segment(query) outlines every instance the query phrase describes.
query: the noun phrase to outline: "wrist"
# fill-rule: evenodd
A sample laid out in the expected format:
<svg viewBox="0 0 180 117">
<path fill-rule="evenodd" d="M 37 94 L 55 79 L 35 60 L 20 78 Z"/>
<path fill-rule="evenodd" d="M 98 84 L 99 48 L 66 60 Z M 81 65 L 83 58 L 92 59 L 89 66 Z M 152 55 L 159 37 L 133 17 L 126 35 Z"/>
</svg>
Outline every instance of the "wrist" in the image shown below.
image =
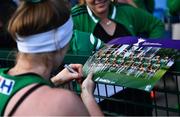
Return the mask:
<svg viewBox="0 0 180 117">
<path fill-rule="evenodd" d="M 62 79 L 56 76 L 55 76 L 51 78 L 51 82 L 56 86 L 60 85 L 64 83 L 63 80 L 60 80 Z"/>
<path fill-rule="evenodd" d="M 91 97 L 89 98 L 94 98 L 93 93 L 92 93 L 85 88 L 82 88 L 81 97 L 82 98 L 86 98 Z"/>
<path fill-rule="evenodd" d="M 91 94 L 89 94 L 81 93 L 81 98 L 84 103 L 90 102 L 95 100 L 94 96 Z"/>
</svg>

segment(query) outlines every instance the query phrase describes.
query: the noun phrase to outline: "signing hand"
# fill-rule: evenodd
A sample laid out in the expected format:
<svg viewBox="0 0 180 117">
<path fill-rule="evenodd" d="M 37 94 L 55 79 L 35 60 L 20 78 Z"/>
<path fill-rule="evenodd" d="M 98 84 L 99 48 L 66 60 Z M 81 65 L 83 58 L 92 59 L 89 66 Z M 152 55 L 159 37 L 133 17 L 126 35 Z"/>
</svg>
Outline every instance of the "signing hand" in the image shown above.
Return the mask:
<svg viewBox="0 0 180 117">
<path fill-rule="evenodd" d="M 52 78 L 51 77 L 51 81 L 55 84 L 53 85 L 57 85 L 56 86 L 70 81 L 75 79 L 76 80 L 79 82 L 80 82 L 83 75 L 82 74 L 82 65 L 80 64 L 71 64 L 69 65 L 73 70 L 77 71 L 74 73 L 70 72 L 67 68 L 65 68 L 55 76 Z"/>
</svg>

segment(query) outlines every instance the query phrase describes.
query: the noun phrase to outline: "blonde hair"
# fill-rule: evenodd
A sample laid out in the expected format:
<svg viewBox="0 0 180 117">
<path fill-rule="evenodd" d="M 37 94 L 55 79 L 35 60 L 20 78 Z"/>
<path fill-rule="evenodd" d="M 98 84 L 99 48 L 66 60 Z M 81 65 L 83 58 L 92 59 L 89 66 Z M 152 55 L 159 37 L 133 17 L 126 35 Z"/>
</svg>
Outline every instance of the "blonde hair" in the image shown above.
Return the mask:
<svg viewBox="0 0 180 117">
<path fill-rule="evenodd" d="M 16 33 L 21 36 L 27 36 L 43 32 L 56 28 L 60 26 L 66 22 L 68 20 L 70 13 L 69 9 L 66 6 L 63 0 L 44 0 L 43 2 L 31 4 L 25 1 L 21 1 L 20 5 L 10 20 L 8 27 L 8 30 L 13 37 L 16 38 Z"/>
<path fill-rule="evenodd" d="M 40 33 L 45 32 L 58 27 L 62 25 L 69 19 L 70 15 L 70 11 L 65 4 L 66 3 L 62 0 L 43 0 L 42 2 L 38 3 L 29 3 L 24 0 L 20 2 L 20 5 L 10 20 L 8 27 L 8 30 L 14 39 L 16 39 L 16 34 L 20 35 L 21 36 L 28 36 Z M 23 56 L 29 60 L 33 59 L 34 58 L 35 58 L 42 61 L 39 62 L 41 62 L 47 66 L 48 66 L 48 61 L 52 61 L 53 57 L 54 56 L 61 51 L 63 51 L 63 49 L 59 50 L 54 52 L 34 54 L 18 53 L 17 59 L 19 58 L 18 56 Z"/>
</svg>

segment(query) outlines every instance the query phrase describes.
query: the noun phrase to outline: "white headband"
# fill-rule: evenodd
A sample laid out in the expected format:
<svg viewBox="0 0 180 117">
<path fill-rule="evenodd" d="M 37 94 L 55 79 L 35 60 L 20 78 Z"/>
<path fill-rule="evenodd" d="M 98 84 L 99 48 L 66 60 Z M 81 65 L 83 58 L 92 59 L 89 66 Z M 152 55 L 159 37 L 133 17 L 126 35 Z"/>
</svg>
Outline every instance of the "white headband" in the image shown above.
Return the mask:
<svg viewBox="0 0 180 117">
<path fill-rule="evenodd" d="M 16 39 L 18 49 L 20 52 L 29 53 L 34 53 L 51 52 L 57 50 L 64 47 L 66 45 L 67 45 L 70 40 L 72 36 L 73 30 L 73 22 L 71 16 L 66 23 L 56 29 L 51 30 L 47 32 L 37 34 L 25 37 L 20 37 L 22 36 L 17 35 L 17 41 Z"/>
</svg>

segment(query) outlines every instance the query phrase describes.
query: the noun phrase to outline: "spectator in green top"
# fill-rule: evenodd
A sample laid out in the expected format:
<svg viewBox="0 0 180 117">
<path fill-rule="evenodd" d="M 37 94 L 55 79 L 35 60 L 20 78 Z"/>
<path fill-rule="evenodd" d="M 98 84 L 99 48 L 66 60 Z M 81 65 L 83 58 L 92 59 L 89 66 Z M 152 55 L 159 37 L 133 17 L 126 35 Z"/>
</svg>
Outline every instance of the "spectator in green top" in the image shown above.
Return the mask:
<svg viewBox="0 0 180 117">
<path fill-rule="evenodd" d="M 78 5 L 72 8 L 71 12 L 74 24 L 74 32 L 73 37 L 71 41 L 71 51 L 75 54 L 81 54 L 85 51 L 91 52 L 99 48 L 102 44 L 107 42 L 115 38 L 126 36 L 142 36 L 149 38 L 159 38 L 163 36 L 164 32 L 164 27 L 163 23 L 144 10 L 138 9 L 127 4 L 123 4 L 115 2 L 111 2 L 110 0 L 84 0 L 84 4 Z M 119 99 L 124 98 L 131 100 L 132 94 L 138 94 L 133 100 L 137 102 L 139 99 L 141 104 L 143 99 L 145 102 L 143 103 L 151 103 L 150 99 L 149 94 L 140 91 L 132 90 L 127 88 L 119 93 L 115 94 L 115 97 Z M 151 109 L 144 108 L 131 105 L 127 105 L 126 111 L 123 111 L 123 104 L 117 102 L 116 107 L 118 104 L 117 110 L 114 110 L 119 113 L 127 115 L 151 115 Z M 106 110 L 106 101 L 102 101 L 100 105 Z M 112 108 L 116 105 L 110 104 L 108 108 Z M 138 110 L 134 110 L 131 114 L 131 109 L 133 110 L 134 107 Z M 142 111 L 139 110 L 144 110 Z"/>
<path fill-rule="evenodd" d="M 135 8 L 127 4 L 123 4 L 114 2 L 112 2 L 109 0 L 84 0 L 84 4 L 73 7 L 71 12 L 74 24 L 74 35 L 71 42 L 71 51 L 74 53 L 80 53 L 83 51 L 93 51 L 94 49 L 98 49 L 102 43 L 103 42 L 107 42 L 115 38 L 125 36 L 140 36 L 144 35 L 144 37 L 151 38 L 159 38 L 163 36 L 164 32 L 164 24 L 159 20 L 150 14 L 143 10 Z M 86 44 L 88 46 L 83 46 Z"/>
</svg>

